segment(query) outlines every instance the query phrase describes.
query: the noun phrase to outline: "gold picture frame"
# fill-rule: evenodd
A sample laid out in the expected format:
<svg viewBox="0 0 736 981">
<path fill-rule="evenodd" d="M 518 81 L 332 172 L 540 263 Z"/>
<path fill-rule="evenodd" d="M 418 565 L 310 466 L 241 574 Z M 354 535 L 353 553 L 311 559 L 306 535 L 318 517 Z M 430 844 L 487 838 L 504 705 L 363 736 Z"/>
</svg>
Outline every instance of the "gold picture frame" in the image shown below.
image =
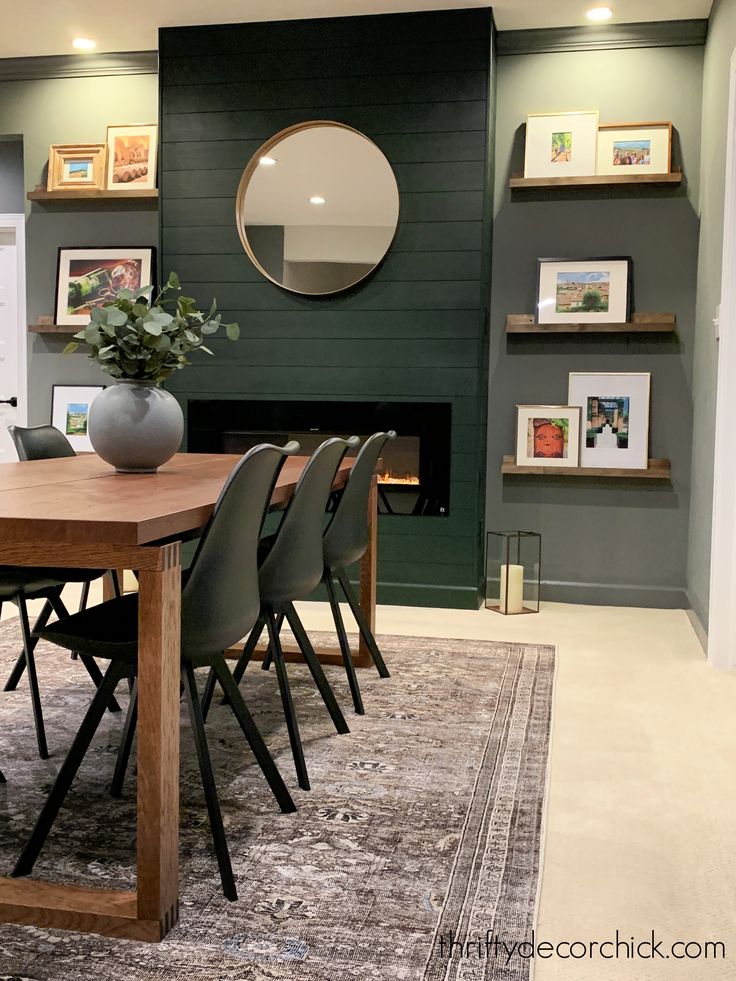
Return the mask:
<svg viewBox="0 0 736 981">
<path fill-rule="evenodd" d="M 105 170 L 107 146 L 103 144 L 84 144 L 50 145 L 47 184 L 47 191 L 56 191 L 78 189 L 96 189 L 103 190 L 105 186 Z"/>
<path fill-rule="evenodd" d="M 113 192 L 133 189 L 152 190 L 156 188 L 157 166 L 157 124 L 135 124 L 107 125 L 107 172 L 106 189 Z"/>
</svg>

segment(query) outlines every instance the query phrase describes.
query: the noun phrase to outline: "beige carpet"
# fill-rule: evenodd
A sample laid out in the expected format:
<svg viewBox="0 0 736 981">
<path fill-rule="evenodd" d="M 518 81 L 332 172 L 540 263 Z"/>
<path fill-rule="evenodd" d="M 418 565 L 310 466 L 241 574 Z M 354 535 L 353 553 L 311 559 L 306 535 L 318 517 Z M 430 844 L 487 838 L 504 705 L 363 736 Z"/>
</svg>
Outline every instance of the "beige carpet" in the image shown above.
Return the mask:
<svg viewBox="0 0 736 981">
<path fill-rule="evenodd" d="M 229 905 L 220 894 L 187 726 L 183 726 L 182 921 L 161 946 L 145 945 L 0 925 L 0 973 L 41 981 L 261 981 L 290 978 L 311 981 L 344 978 L 378 981 L 482 978 L 527 981 L 531 961 L 486 947 L 449 954 L 450 941 L 499 937 L 510 944 L 530 937 L 535 909 L 555 656 L 548 646 L 391 637 L 382 641 L 392 679 L 361 671 L 367 717 L 349 716 L 351 734 L 337 737 L 304 669 L 293 669 L 294 688 L 313 785 L 312 793 L 295 792 L 297 815 L 280 816 L 242 746 L 228 708 L 217 706 L 208 727 L 239 892 L 239 902 Z M 0 753 L 9 782 L 0 792 L 0 873 L 9 869 L 84 706 L 89 684 L 79 667 L 62 652 L 43 648 L 38 657 L 53 760 L 37 760 L 26 690 L 0 695 Z M 36 869 L 46 877 L 125 886 L 132 876 L 134 787 L 130 784 L 123 802 L 112 802 L 106 793 L 121 719 L 108 717 Z M 273 674 L 250 669 L 243 690 L 291 788 L 295 783 Z M 0 672 L 8 670 L 18 643 L 14 623 L 0 634 Z M 349 703 L 342 670 L 329 669 L 343 706 Z"/>
</svg>

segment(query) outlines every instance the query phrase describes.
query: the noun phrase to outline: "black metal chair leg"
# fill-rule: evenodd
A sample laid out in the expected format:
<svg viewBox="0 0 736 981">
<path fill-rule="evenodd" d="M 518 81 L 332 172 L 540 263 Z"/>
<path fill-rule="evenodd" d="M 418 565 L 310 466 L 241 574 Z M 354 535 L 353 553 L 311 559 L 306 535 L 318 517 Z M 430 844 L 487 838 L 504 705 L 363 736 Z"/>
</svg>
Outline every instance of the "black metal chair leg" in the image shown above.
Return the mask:
<svg viewBox="0 0 736 981">
<path fill-rule="evenodd" d="M 211 828 L 212 836 L 224 893 L 228 900 L 233 901 L 237 900 L 237 895 L 214 777 L 205 731 L 203 718 L 193 668 L 189 662 L 182 665 L 185 683 L 185 689 L 194 739 Z"/>
<path fill-rule="evenodd" d="M 269 613 L 266 619 L 279 686 L 282 703 L 299 786 L 304 790 L 310 790 L 310 784 L 302 747 L 298 724 L 290 689 L 286 667 L 273 613 Z"/>
<path fill-rule="evenodd" d="M 26 602 L 24 595 L 20 593 L 17 597 L 25 655 L 26 667 L 28 675 L 39 754 L 42 759 L 47 759 L 49 755 L 46 738 L 35 662 L 34 651 L 35 646 L 32 642 Z"/>
<path fill-rule="evenodd" d="M 131 691 L 130 700 L 117 757 L 115 769 L 111 784 L 110 795 L 120 799 L 130 758 L 137 722 L 137 681 L 134 681 Z"/>
<path fill-rule="evenodd" d="M 213 658 L 213 668 L 223 689 L 227 693 L 230 705 L 257 761 L 282 812 L 291 813 L 297 809 L 285 785 L 278 769 L 261 735 L 223 658 Z"/>
<path fill-rule="evenodd" d="M 270 643 L 264 655 L 261 667 L 263 671 L 268 671 L 273 661 L 273 656 Z M 284 613 L 279 613 L 276 618 L 276 628 L 278 633 L 280 634 L 284 619 Z"/>
<path fill-rule="evenodd" d="M 88 674 L 96 687 L 99 687 L 103 677 L 101 670 L 93 658 L 85 655 L 81 655 L 80 659 Z M 112 713 L 116 713 L 121 711 L 121 706 L 113 695 L 108 709 Z"/>
<path fill-rule="evenodd" d="M 88 604 L 90 589 L 91 582 L 87 581 L 83 583 L 81 593 L 79 607 L 79 612 L 86 610 Z"/>
<path fill-rule="evenodd" d="M 0 783 L 5 783 L 7 782 L 2 770 L 0 770 Z"/>
<path fill-rule="evenodd" d="M 122 586 L 116 570 L 112 569 L 107 571 L 105 575 L 110 579 L 113 590 L 114 599 L 115 598 L 119 599 L 122 595 Z"/>
<path fill-rule="evenodd" d="M 103 716 L 115 687 L 127 671 L 126 666 L 113 663 L 109 668 L 94 696 L 78 732 L 64 761 L 55 782 L 38 818 L 32 833 L 11 874 L 14 877 L 30 874 L 50 831 Z"/>
<path fill-rule="evenodd" d="M 253 654 L 266 624 L 265 617 L 259 616 L 244 646 L 243 650 L 234 670 L 233 675 L 236 685 L 239 685 L 241 680 Z M 211 669 L 205 687 L 205 697 L 210 696 L 206 704 L 206 709 L 203 713 L 206 720 L 212 695 L 210 689 L 214 689 L 215 678 Z M 229 703 L 226 694 L 221 701 L 223 705 Z"/>
<path fill-rule="evenodd" d="M 5 691 L 15 691 L 25 669 L 26 663 L 25 652 L 23 649 L 20 653 L 3 689 Z M 33 626 L 31 633 L 34 634 L 38 631 L 45 628 L 54 609 L 47 599 L 39 616 Z M 35 651 L 39 638 L 31 636 L 32 651 Z M 0 603 L 0 614 L 2 610 L 2 603 Z"/>
<path fill-rule="evenodd" d="M 390 674 L 370 628 L 344 570 L 340 569 L 336 573 L 344 594 L 349 604 L 379 675 L 383 678 L 389 678 Z"/>
<path fill-rule="evenodd" d="M 362 698 L 348 639 L 331 575 L 327 572 L 322 579 L 326 587 L 336 629 L 339 644 L 356 713 L 361 715 L 365 714 Z"/>
<path fill-rule="evenodd" d="M 332 719 L 338 733 L 345 734 L 350 731 L 346 721 L 302 624 L 292 603 L 288 604 L 285 610 L 287 620 L 292 630 L 309 669 Z"/>
</svg>

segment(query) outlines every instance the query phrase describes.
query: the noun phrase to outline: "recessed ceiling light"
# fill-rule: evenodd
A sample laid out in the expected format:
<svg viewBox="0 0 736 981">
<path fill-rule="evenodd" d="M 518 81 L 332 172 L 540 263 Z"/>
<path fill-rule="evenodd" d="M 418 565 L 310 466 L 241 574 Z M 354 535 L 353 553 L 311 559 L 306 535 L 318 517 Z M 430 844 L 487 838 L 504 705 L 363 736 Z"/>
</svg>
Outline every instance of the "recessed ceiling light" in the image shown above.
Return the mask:
<svg viewBox="0 0 736 981">
<path fill-rule="evenodd" d="M 587 11 L 586 15 L 589 20 L 598 22 L 607 21 L 613 17 L 613 12 L 611 8 L 607 7 L 596 7 Z"/>
<path fill-rule="evenodd" d="M 323 205 L 326 203 L 326 199 L 324 197 L 317 195 L 310 197 L 310 203 L 314 205 Z"/>
<path fill-rule="evenodd" d="M 268 167 L 273 166 L 277 163 L 276 159 L 270 156 L 265 155 L 259 158 L 259 164 L 262 166 L 266 166 Z"/>
<path fill-rule="evenodd" d="M 72 42 L 72 46 L 76 49 L 82 51 L 89 51 L 96 48 L 96 41 L 88 38 L 75 38 Z"/>
</svg>

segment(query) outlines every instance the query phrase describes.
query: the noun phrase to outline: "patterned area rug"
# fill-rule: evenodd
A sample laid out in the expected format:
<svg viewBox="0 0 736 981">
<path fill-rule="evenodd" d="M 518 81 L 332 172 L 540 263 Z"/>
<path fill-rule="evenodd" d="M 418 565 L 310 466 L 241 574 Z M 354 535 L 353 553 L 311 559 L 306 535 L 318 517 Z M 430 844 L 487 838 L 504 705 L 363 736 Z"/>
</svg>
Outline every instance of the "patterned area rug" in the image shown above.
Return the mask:
<svg viewBox="0 0 736 981">
<path fill-rule="evenodd" d="M 393 677 L 381 680 L 374 671 L 360 671 L 367 715 L 353 715 L 343 669 L 326 669 L 351 726 L 351 734 L 336 736 L 305 668 L 289 665 L 313 789 L 308 793 L 297 790 L 274 674 L 250 666 L 242 690 L 297 802 L 297 814 L 279 813 L 227 707 L 215 704 L 207 726 L 240 898 L 231 905 L 222 897 L 188 724 L 182 720 L 182 899 L 180 923 L 159 946 L 0 924 L 0 976 L 37 981 L 326 981 L 339 978 L 378 981 L 461 979 L 528 980 L 530 960 L 506 956 L 493 937 L 510 944 L 530 937 L 535 914 L 554 671 L 554 650 L 546 647 L 407 637 L 382 637 L 382 648 Z M 90 683 L 81 666 L 59 650 L 41 644 L 37 658 L 52 759 L 38 760 L 25 680 L 16 693 L 0 693 L 0 762 L 9 781 L 0 788 L 0 875 L 10 870 L 89 699 Z M 130 775 L 122 802 L 107 795 L 122 718 L 108 714 L 35 870 L 37 877 L 128 888 L 134 879 L 134 775 Z M 12 621 L 0 627 L 0 675 L 5 679 L 19 647 L 18 634 Z"/>
</svg>

